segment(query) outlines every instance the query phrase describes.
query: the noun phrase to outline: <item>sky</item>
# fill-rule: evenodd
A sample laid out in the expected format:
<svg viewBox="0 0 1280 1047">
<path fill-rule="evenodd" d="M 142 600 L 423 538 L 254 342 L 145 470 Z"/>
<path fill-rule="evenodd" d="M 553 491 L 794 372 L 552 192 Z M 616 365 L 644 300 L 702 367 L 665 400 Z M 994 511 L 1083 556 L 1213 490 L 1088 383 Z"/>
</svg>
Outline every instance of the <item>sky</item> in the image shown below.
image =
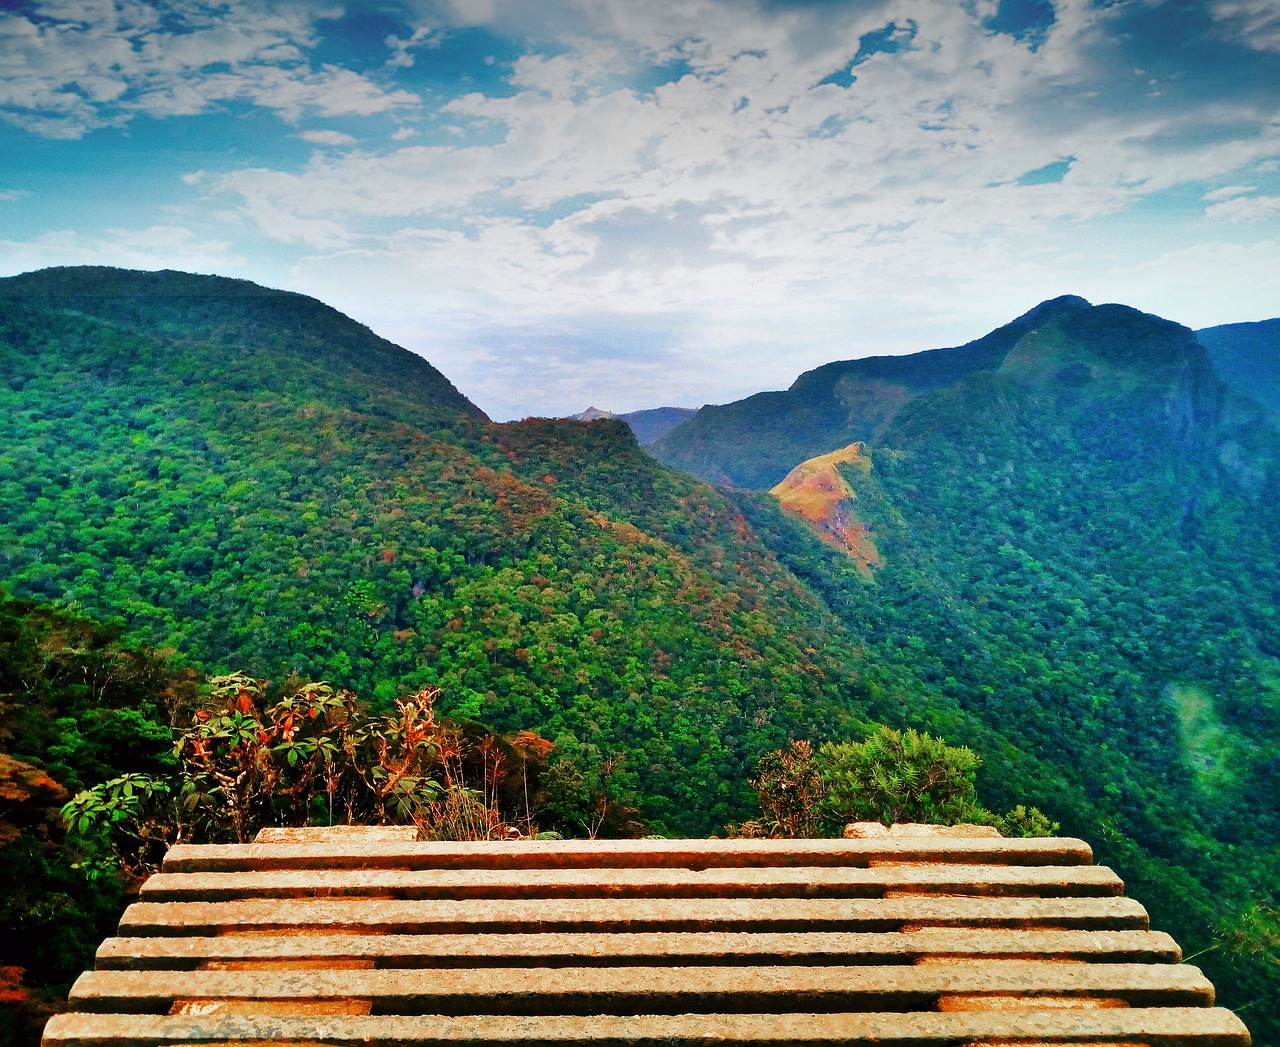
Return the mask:
<svg viewBox="0 0 1280 1047">
<path fill-rule="evenodd" d="M 1197 328 L 1280 316 L 1280 5 L 1273 0 L 296 0 L 0 0 L 0 276 L 56 265 L 98 264 L 222 274 L 313 295 L 430 360 L 493 419 L 724 402 L 790 384 L 799 373 L 828 361 L 965 343 L 1061 293 L 1130 305 Z"/>
</svg>

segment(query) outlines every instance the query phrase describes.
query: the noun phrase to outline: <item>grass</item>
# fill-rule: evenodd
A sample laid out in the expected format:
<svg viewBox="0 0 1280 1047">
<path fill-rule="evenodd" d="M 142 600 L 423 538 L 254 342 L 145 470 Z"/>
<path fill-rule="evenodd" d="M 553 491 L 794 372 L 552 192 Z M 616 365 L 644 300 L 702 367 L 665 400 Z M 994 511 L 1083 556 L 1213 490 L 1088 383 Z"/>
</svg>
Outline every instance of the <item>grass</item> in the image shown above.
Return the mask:
<svg viewBox="0 0 1280 1047">
<path fill-rule="evenodd" d="M 882 566 L 883 560 L 871 536 L 870 528 L 851 509 L 858 496 L 839 467 L 849 464 L 865 475 L 872 466 L 862 443 L 854 443 L 844 448 L 812 458 L 795 467 L 770 493 L 776 497 L 784 510 L 803 519 L 815 528 L 823 540 L 845 551 L 865 575 Z"/>
<path fill-rule="evenodd" d="M 1174 682 L 1167 685 L 1166 692 L 1173 702 L 1176 710 L 1182 747 L 1201 787 L 1212 793 L 1232 784 L 1245 743 L 1238 733 L 1223 723 L 1216 709 L 1212 694 L 1203 686 L 1186 682 Z"/>
</svg>

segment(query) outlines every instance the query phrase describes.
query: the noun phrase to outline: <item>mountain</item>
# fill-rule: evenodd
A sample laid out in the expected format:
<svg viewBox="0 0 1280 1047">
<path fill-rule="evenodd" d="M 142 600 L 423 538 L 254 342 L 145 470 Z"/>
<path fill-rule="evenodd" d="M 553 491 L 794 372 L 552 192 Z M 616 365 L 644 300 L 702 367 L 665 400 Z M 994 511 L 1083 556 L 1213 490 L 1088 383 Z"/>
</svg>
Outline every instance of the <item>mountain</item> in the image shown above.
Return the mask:
<svg viewBox="0 0 1280 1047">
<path fill-rule="evenodd" d="M 505 729 L 536 728 L 565 752 L 609 767 L 658 830 L 704 834 L 752 813 L 750 779 L 759 755 L 790 740 L 857 737 L 872 721 L 927 729 L 982 754 L 981 792 L 989 808 L 1036 803 L 1115 866 L 1160 928 L 1172 931 L 1247 1015 L 1259 1042 L 1280 1030 L 1280 964 L 1273 962 L 1280 877 L 1280 439 L 1259 404 L 1231 394 L 1191 331 L 1130 309 L 1058 298 L 967 347 L 817 369 L 774 398 L 796 416 L 759 414 L 760 428 L 718 431 L 710 408 L 658 441 L 660 447 L 693 425 L 712 475 L 736 474 L 739 489 L 726 492 L 655 462 L 620 420 L 491 423 L 428 364 L 311 299 L 215 278 L 74 268 L 0 280 L 0 578 L 20 597 L 71 605 L 192 668 L 325 678 L 386 704 L 404 690 L 442 686 L 442 712 Z M 782 499 L 745 485 L 783 482 Z"/>
<path fill-rule="evenodd" d="M 1198 331 L 1196 337 L 1207 349 L 1215 371 L 1230 388 L 1242 396 L 1254 398 L 1273 412 L 1280 414 L 1280 318 L 1258 322 L 1223 325 Z"/>
<path fill-rule="evenodd" d="M 169 271 L 138 272 L 97 267 L 71 267 L 46 270 L 0 280 L 0 305 L 8 325 L 33 322 L 51 308 L 61 319 L 58 328 L 71 330 L 73 317 L 83 317 L 81 329 L 68 337 L 85 340 L 102 325 L 128 338 L 148 339 L 152 344 L 137 346 L 144 359 L 179 370 L 179 378 L 192 383 L 198 378 L 179 369 L 210 352 L 216 365 L 244 383 L 264 369 L 272 370 L 266 386 L 287 384 L 287 369 L 296 368 L 319 390 L 351 407 L 377 412 L 379 400 L 424 410 L 434 417 L 451 414 L 485 418 L 442 374 L 420 357 L 375 335 L 362 325 L 315 300 L 295 293 L 265 289 L 247 281 Z M 144 361 L 129 359 L 128 347 L 91 354 L 84 345 L 76 344 L 77 360 L 97 370 L 86 381 L 105 388 L 117 380 L 117 372 Z"/>
<path fill-rule="evenodd" d="M 760 753 L 803 731 L 837 737 L 874 718 L 881 688 L 819 600 L 777 563 L 730 501 L 700 482 L 661 466 L 642 452 L 623 421 L 534 420 L 495 426 L 428 363 L 311 299 L 220 278 L 86 268 L 51 270 L 0 281 L 0 573 L 17 595 L 74 605 L 91 616 L 121 619 L 134 640 L 167 649 L 207 671 L 245 670 L 274 678 L 292 670 L 388 702 L 400 690 L 440 685 L 445 714 L 482 719 L 504 730 L 529 727 L 586 752 L 633 754 L 623 775 L 657 825 L 703 833 L 750 813 L 748 780 Z"/>
<path fill-rule="evenodd" d="M 799 462 L 771 493 L 739 490 L 732 497 L 781 559 L 898 678 L 919 680 L 1058 773 L 1073 799 L 1048 805 L 1066 828 L 1087 837 L 1152 911 L 1153 925 L 1170 929 L 1213 970 L 1234 1002 L 1252 1001 L 1246 1016 L 1260 1043 L 1280 1038 L 1280 950 L 1280 643 L 1280 439 L 1263 406 L 1232 392 L 1194 332 L 1125 307 L 1059 299 L 979 342 L 991 351 L 977 368 L 972 346 L 961 353 L 948 378 L 861 422 L 874 438 Z M 721 473 L 742 468 L 741 431 L 730 425 L 713 440 L 704 428 L 702 451 Z M 793 404 L 807 383 L 820 401 L 833 386 L 806 376 L 779 405 Z M 761 425 L 773 433 L 806 416 L 798 409 Z M 1040 797 L 1053 788 L 1046 779 L 1028 790 L 1026 772 L 1018 772 L 1019 789 Z M 945 352 L 921 357 L 937 376 L 947 371 Z M 841 439 L 853 424 L 847 418 L 829 439 Z"/>
<path fill-rule="evenodd" d="M 666 407 L 616 414 L 592 406 L 572 418 L 577 421 L 591 421 L 616 418 L 625 422 L 633 432 L 638 442 L 643 446 L 649 444 L 696 413 L 695 409 L 688 408 Z"/>
<path fill-rule="evenodd" d="M 669 431 L 696 414 L 696 409 L 675 407 L 663 407 L 624 413 L 617 417 L 626 422 L 642 446 L 647 446 Z"/>
<path fill-rule="evenodd" d="M 996 368 L 1021 337 L 1052 315 L 1064 316 L 1091 308 L 1083 298 L 1066 296 L 1044 303 L 991 334 L 960 347 L 933 350 L 906 356 L 874 357 L 830 363 L 801 375 L 787 391 L 759 393 L 728 405 L 703 407 L 691 418 L 654 441 L 650 451 L 662 461 L 721 485 L 766 489 L 779 482 L 792 467 L 806 459 L 858 441 L 873 441 L 905 406 L 924 393 L 956 383 L 977 372 Z"/>
</svg>

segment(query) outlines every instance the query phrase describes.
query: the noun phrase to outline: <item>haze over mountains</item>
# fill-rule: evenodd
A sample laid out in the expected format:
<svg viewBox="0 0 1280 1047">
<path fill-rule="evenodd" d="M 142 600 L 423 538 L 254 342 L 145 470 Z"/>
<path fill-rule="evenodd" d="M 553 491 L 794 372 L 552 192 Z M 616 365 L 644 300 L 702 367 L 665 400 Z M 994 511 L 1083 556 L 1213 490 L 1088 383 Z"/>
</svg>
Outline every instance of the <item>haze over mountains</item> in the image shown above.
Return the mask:
<svg viewBox="0 0 1280 1047">
<path fill-rule="evenodd" d="M 1197 332 L 1197 339 L 1208 351 L 1216 373 L 1228 386 L 1241 395 L 1254 398 L 1272 410 L 1280 412 L 1280 334 L 1280 318 L 1266 321 L 1218 326 Z"/>
<path fill-rule="evenodd" d="M 590 408 L 574 416 L 576 421 L 592 421 L 600 419 L 616 418 L 625 422 L 635 435 L 638 442 L 643 446 L 650 444 L 669 431 L 696 414 L 696 408 L 662 407 L 618 414 L 614 414 L 595 407 Z"/>
<path fill-rule="evenodd" d="M 1275 321 L 1194 332 L 1126 307 L 1058 297 L 969 345 L 909 356 L 832 363 L 803 375 L 789 390 L 702 410 L 655 441 L 655 455 L 732 488 L 717 489 L 646 455 L 620 420 L 491 423 L 432 366 L 311 299 L 219 278 L 71 268 L 0 280 L 0 571 L 14 592 L 123 619 L 134 638 L 175 649 L 200 668 L 325 677 L 385 703 L 405 689 L 441 685 L 444 711 L 507 729 L 530 726 L 589 761 L 625 754 L 619 775 L 657 829 L 704 834 L 751 813 L 748 779 L 761 752 L 796 738 L 850 738 L 873 722 L 924 727 L 983 755 L 982 794 L 992 808 L 1033 803 L 1088 840 L 1189 952 L 1211 948 L 1202 961 L 1260 1031 L 1280 1028 L 1276 964 L 1215 948 L 1214 928 L 1254 925 L 1280 902 L 1280 444 L 1273 401 Z M 804 462 L 792 485 L 803 504 L 765 493 Z"/>
</svg>

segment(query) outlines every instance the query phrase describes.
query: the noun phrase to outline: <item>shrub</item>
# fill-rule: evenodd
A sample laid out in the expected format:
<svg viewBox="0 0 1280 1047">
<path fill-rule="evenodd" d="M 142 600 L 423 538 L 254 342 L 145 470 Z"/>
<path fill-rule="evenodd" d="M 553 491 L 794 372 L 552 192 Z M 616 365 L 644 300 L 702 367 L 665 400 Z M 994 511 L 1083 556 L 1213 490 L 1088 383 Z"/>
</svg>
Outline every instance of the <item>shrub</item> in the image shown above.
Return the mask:
<svg viewBox="0 0 1280 1047">
<path fill-rule="evenodd" d="M 787 749 L 768 752 L 760 759 L 757 777 L 751 781 L 761 807 L 762 817 L 727 827 L 731 837 L 807 837 L 839 834 L 850 821 L 911 822 L 949 825 L 968 822 L 996 826 L 1004 836 L 1051 836 L 1059 826 L 1036 808 L 1019 805 L 1006 815 L 994 815 L 976 800 L 975 779 L 981 758 L 969 748 L 951 746 L 929 734 L 879 727 L 862 742 L 828 743 L 815 752 L 807 741 L 792 741 Z"/>
<path fill-rule="evenodd" d="M 881 727 L 863 742 L 827 743 L 818 752 L 818 769 L 827 790 L 820 806 L 825 823 L 841 827 L 849 821 L 912 822 L 952 824 L 963 822 L 992 823 L 994 816 L 977 802 L 974 782 L 981 757 L 966 747 L 955 747 L 927 734 Z"/>
</svg>

